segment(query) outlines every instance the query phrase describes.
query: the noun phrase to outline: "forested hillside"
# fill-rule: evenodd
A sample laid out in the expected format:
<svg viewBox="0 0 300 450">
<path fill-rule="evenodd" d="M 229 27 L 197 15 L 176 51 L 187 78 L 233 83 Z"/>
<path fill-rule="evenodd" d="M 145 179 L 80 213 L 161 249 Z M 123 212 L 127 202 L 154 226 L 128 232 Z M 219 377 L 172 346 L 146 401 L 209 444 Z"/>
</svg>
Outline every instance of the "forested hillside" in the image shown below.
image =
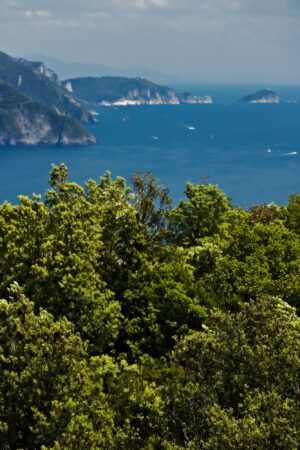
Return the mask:
<svg viewBox="0 0 300 450">
<path fill-rule="evenodd" d="M 20 197 L 18 206 L 5 202 L 0 207 L 0 299 L 0 449 L 84 449 L 127 450 L 144 449 L 181 450 L 186 449 L 221 450 L 295 450 L 299 449 L 300 348 L 300 195 L 292 195 L 287 206 L 259 205 L 247 210 L 235 207 L 218 187 L 207 183 L 186 184 L 186 198 L 173 208 L 167 190 L 150 174 L 133 175 L 130 189 L 123 178 L 113 179 L 108 172 L 99 181 L 89 180 L 83 187 L 69 181 L 67 168 L 63 164 L 52 168 L 49 189 L 44 196 Z"/>
</svg>

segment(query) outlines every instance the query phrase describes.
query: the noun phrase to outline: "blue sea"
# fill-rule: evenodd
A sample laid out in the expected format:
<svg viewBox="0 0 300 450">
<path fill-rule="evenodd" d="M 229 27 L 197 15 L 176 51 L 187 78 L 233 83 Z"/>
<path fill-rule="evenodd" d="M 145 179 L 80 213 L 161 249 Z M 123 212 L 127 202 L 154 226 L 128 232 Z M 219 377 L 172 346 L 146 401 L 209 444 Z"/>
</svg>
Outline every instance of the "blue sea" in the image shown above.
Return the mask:
<svg viewBox="0 0 300 450">
<path fill-rule="evenodd" d="M 129 181 L 132 173 L 151 171 L 158 179 L 169 187 L 174 203 L 183 198 L 186 182 L 191 181 L 197 183 L 204 179 L 216 184 L 231 198 L 234 204 L 246 207 L 260 203 L 276 202 L 280 204 L 287 204 L 289 195 L 300 191 L 300 86 L 269 86 L 280 95 L 281 103 L 268 105 L 238 103 L 238 99 L 265 86 L 177 86 L 178 91 L 190 91 L 196 94 L 211 94 L 215 103 L 211 105 L 177 105 L 114 107 L 98 108 L 100 123 L 89 127 L 99 140 L 99 145 L 88 147 L 27 147 L 23 146 L 0 147 L 0 202 L 7 200 L 17 204 L 19 194 L 45 193 L 51 164 L 67 163 L 71 180 L 81 183 L 90 178 L 98 179 L 105 171 L 110 170 L 113 176 L 123 176 Z M 291 99 L 298 103 L 285 103 Z"/>
</svg>

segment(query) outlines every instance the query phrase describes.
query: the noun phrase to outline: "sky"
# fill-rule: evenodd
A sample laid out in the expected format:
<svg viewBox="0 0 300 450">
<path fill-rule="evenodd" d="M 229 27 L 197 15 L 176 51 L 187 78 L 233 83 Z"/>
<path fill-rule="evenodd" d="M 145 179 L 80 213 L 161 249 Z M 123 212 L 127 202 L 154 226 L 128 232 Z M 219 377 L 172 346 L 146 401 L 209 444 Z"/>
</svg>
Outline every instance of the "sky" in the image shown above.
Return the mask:
<svg viewBox="0 0 300 450">
<path fill-rule="evenodd" d="M 56 57 L 69 62 L 96 63 L 112 67 L 144 67 L 180 76 L 187 80 L 202 83 L 265 83 L 300 84 L 300 0 L 0 0 L 0 34 L 1 50 L 15 56 L 38 54 Z"/>
</svg>

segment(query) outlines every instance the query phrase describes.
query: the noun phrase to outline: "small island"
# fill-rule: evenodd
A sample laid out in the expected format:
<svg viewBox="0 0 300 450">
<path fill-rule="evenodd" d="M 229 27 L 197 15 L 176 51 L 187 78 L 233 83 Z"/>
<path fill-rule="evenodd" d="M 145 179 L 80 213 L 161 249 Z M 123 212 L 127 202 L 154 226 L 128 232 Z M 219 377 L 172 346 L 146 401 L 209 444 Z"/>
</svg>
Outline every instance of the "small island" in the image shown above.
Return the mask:
<svg viewBox="0 0 300 450">
<path fill-rule="evenodd" d="M 275 103 L 279 103 L 279 96 L 273 90 L 269 89 L 264 89 L 259 91 L 252 94 L 246 96 L 241 99 L 240 102 L 249 103 L 261 103 L 266 104 Z"/>
</svg>

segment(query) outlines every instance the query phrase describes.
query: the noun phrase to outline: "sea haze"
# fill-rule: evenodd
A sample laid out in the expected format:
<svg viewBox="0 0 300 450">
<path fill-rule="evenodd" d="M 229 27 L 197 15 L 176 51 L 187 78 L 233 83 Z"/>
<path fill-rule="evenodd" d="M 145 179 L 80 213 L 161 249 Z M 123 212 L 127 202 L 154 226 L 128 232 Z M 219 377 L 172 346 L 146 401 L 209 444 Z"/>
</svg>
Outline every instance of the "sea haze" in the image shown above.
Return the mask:
<svg viewBox="0 0 300 450">
<path fill-rule="evenodd" d="M 66 162 L 70 171 L 70 179 L 81 183 L 90 178 L 98 179 L 106 170 L 110 170 L 114 177 L 120 175 L 128 179 L 136 171 L 150 171 L 169 187 L 174 203 L 183 198 L 186 181 L 198 182 L 203 179 L 217 184 L 233 199 L 233 203 L 246 207 L 259 203 L 269 203 L 273 201 L 285 205 L 289 195 L 300 191 L 300 87 L 271 87 L 280 95 L 283 103 L 266 105 L 237 103 L 238 98 L 256 91 L 263 86 L 191 86 L 181 86 L 181 91 L 188 90 L 196 94 L 211 94 L 216 102 L 211 105 L 197 105 L 106 107 L 98 108 L 99 124 L 89 127 L 100 141 L 99 145 L 88 147 L 0 147 L 0 201 L 8 200 L 16 204 L 18 194 L 43 193 L 47 188 L 48 173 L 52 163 Z M 285 103 L 288 100 L 297 100 L 299 103 Z"/>
</svg>

